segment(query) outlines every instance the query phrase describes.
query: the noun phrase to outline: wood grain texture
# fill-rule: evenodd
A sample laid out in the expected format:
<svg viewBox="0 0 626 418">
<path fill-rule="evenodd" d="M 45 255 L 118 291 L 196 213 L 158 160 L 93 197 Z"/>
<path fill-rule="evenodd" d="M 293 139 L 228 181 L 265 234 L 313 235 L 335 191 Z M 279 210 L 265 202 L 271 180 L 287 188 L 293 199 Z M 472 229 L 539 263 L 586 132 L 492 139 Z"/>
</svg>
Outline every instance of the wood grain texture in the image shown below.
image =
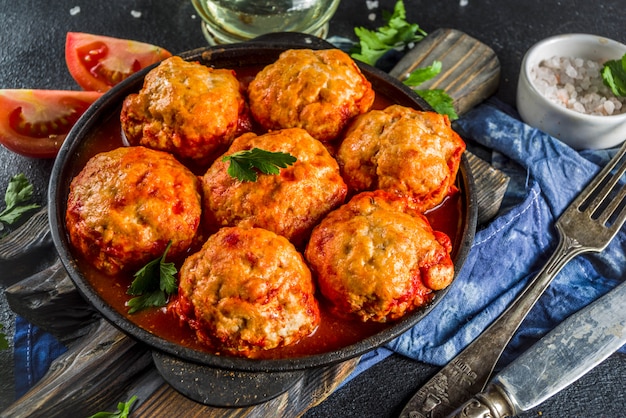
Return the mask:
<svg viewBox="0 0 626 418">
<path fill-rule="evenodd" d="M 465 153 L 477 186 L 475 195 L 478 208 L 477 225 L 483 225 L 496 216 L 499 211 L 502 202 L 510 180 L 509 176 L 501 171 L 496 169 L 486 162 L 468 151 Z"/>
<path fill-rule="evenodd" d="M 44 378 L 15 403 L 0 413 L 0 418 L 44 418 L 76 416 L 85 417 L 102 410 L 119 401 L 121 394 L 130 381 L 152 365 L 150 352 L 143 345 L 132 340 L 103 319 L 91 327 L 90 333 L 76 346 L 54 361 Z"/>
<path fill-rule="evenodd" d="M 429 66 L 435 61 L 442 62 L 442 72 L 437 76 L 421 84 L 418 89 L 442 89 L 453 98 L 455 110 L 460 115 L 466 112 L 493 94 L 498 88 L 500 77 L 500 64 L 497 56 L 493 50 L 481 42 L 460 31 L 452 29 L 439 29 L 432 32 L 407 53 L 389 73 L 403 82 L 415 68 Z"/>
<path fill-rule="evenodd" d="M 248 418 L 271 417 L 297 417 L 324 400 L 350 375 L 358 363 L 359 358 L 355 358 L 334 366 L 324 367 L 308 370 L 302 379 L 286 392 L 273 399 L 261 404 L 242 408 L 217 408 L 201 404 L 185 397 L 168 385 L 164 383 L 132 412 L 132 417 L 180 416 L 180 411 L 185 411 L 184 417 L 225 418 L 243 417 Z"/>
<path fill-rule="evenodd" d="M 50 265 L 56 258 L 56 252 L 53 248 L 51 235 L 48 225 L 48 217 L 47 208 L 43 207 L 31 216 L 22 224 L 10 232 L 4 230 L 0 231 L 5 235 L 0 241 L 0 286 L 10 286 L 40 271 Z"/>
<path fill-rule="evenodd" d="M 53 335 L 62 343 L 67 346 L 85 335 L 91 324 L 101 318 L 100 314 L 84 300 L 77 290 L 58 258 L 52 264 L 43 270 L 9 287 L 5 291 L 8 304 L 12 311 L 25 318 L 31 323 L 45 330 Z M 49 252 L 55 252 L 54 247 L 50 243 Z"/>
</svg>

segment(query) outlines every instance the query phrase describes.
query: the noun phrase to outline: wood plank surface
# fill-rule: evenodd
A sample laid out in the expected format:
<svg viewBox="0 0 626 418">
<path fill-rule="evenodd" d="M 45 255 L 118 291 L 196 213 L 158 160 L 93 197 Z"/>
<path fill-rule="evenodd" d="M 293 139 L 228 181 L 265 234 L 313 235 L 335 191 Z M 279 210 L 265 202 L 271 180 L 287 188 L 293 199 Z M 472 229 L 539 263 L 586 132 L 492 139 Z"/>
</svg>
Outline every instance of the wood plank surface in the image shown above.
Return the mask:
<svg viewBox="0 0 626 418">
<path fill-rule="evenodd" d="M 310 370 L 288 391 L 273 399 L 258 405 L 240 408 L 219 408 L 207 406 L 184 397 L 165 382 L 133 411 L 132 417 L 180 416 L 180 411 L 185 411 L 185 417 L 228 418 L 243 417 L 247 418 L 274 417 L 295 417 L 299 416 L 322 401 L 334 391 L 352 372 L 360 360 L 356 358 L 336 365 L 328 367 L 322 367 Z"/>
<path fill-rule="evenodd" d="M 500 79 L 500 64 L 496 54 L 490 47 L 470 36 L 458 30 L 445 28 L 433 31 L 412 49 L 406 53 L 389 74 L 402 81 L 407 78 L 409 74 L 417 68 L 428 66 L 437 61 L 442 62 L 442 72 L 435 77 L 421 84 L 416 88 L 423 89 L 441 89 L 452 97 L 457 114 L 461 115 L 474 107 L 496 92 Z"/>
<path fill-rule="evenodd" d="M 0 418 L 43 418 L 76 416 L 85 417 L 110 407 L 113 403 L 117 404 L 124 389 L 132 379 L 139 375 L 147 368 L 152 367 L 152 358 L 145 346 L 132 340 L 102 319 L 91 326 L 90 332 L 78 344 L 54 361 L 45 377 L 14 404 L 0 413 Z"/>
</svg>

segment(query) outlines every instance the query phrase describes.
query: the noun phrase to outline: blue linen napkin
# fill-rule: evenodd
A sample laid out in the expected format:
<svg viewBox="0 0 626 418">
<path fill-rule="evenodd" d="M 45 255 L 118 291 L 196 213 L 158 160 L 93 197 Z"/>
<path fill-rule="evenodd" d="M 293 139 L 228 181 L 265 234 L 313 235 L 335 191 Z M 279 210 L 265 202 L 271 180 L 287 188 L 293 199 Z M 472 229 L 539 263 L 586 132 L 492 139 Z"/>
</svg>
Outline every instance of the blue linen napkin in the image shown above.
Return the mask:
<svg viewBox="0 0 626 418">
<path fill-rule="evenodd" d="M 556 247 L 558 236 L 553 226 L 560 214 L 615 153 L 616 149 L 578 152 L 550 136 L 521 122 L 514 113 L 494 99 L 468 113 L 455 122 L 455 128 L 468 142 L 468 148 L 493 149 L 492 164 L 511 176 L 511 183 L 499 214 L 492 222 L 476 233 L 475 240 L 466 262 L 445 298 L 415 327 L 382 348 L 364 356 L 351 378 L 394 352 L 434 365 L 445 365 L 498 317 L 531 278 L 536 275 Z M 524 321 L 503 355 L 499 367 L 507 364 L 568 316 L 600 297 L 626 278 L 626 228 L 622 228 L 605 251 L 578 256 L 564 267 Z M 626 353 L 626 346 L 619 350 Z"/>
<path fill-rule="evenodd" d="M 444 365 L 482 332 L 506 307 L 525 285 L 540 269 L 556 246 L 558 238 L 553 228 L 554 222 L 571 201 L 608 160 L 615 150 L 577 152 L 559 141 L 519 121 L 516 116 L 503 111 L 500 103 L 492 101 L 478 107 L 455 122 L 455 128 L 468 142 L 468 148 L 476 147 L 492 150 L 492 164 L 511 176 L 511 183 L 498 217 L 476 233 L 475 240 L 466 262 L 445 298 L 416 326 L 384 347 L 363 356 L 357 368 L 346 382 L 368 368 L 395 352 L 433 365 Z M 610 290 L 626 278 L 626 230 L 623 229 L 603 253 L 579 256 L 566 265 L 523 323 L 504 354 L 502 364 L 506 364 L 564 319 Z M 29 336 L 29 351 L 42 353 L 37 362 L 39 371 L 48 369 L 50 363 L 62 350 L 54 339 L 44 333 Z M 27 387 L 36 381 L 37 376 L 26 372 L 28 364 L 22 362 L 24 356 L 16 356 L 16 379 L 20 388 Z M 30 324 L 17 322 L 15 350 L 25 350 L 24 343 L 16 340 Z"/>
<path fill-rule="evenodd" d="M 15 391 L 16 399 L 23 395 L 36 383 L 44 376 L 53 360 L 62 354 L 67 350 L 55 337 L 50 334 L 31 324 L 22 317 L 16 316 L 14 340 L 14 359 Z"/>
</svg>

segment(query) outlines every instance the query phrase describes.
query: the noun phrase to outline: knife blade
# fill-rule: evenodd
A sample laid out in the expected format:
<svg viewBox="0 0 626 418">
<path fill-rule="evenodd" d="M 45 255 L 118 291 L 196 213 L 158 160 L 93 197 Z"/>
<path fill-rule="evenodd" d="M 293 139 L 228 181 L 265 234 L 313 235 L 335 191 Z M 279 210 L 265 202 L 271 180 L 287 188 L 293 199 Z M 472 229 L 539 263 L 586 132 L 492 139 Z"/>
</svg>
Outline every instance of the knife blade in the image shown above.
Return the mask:
<svg viewBox="0 0 626 418">
<path fill-rule="evenodd" d="M 626 343 L 626 281 L 585 308 L 570 316 L 490 380 L 485 390 L 477 394 L 456 410 L 450 417 L 477 418 L 497 418 L 513 416 L 537 406 L 577 380 L 612 354 Z"/>
</svg>

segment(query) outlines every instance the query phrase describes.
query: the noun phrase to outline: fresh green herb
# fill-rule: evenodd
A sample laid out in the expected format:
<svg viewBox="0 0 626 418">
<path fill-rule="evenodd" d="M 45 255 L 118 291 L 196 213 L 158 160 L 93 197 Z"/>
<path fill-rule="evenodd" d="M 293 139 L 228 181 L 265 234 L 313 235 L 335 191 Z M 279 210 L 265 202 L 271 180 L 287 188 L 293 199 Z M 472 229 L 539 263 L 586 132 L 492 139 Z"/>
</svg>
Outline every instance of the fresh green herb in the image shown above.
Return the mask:
<svg viewBox="0 0 626 418">
<path fill-rule="evenodd" d="M 7 188 L 5 195 L 5 201 L 6 207 L 0 214 L 0 222 L 7 224 L 13 224 L 26 212 L 39 207 L 39 204 L 25 204 L 32 198 L 33 192 L 33 186 L 29 182 L 24 174 L 20 173 L 12 177 Z"/>
<path fill-rule="evenodd" d="M 173 262 L 166 263 L 165 258 L 172 244 L 170 240 L 162 256 L 150 262 L 134 274 L 134 279 L 126 294 L 136 296 L 128 301 L 129 313 L 131 314 L 150 307 L 161 307 L 166 304 L 169 296 L 177 292 L 177 285 L 175 275 L 178 272 Z"/>
<path fill-rule="evenodd" d="M 413 90 L 428 103 L 437 113 L 447 115 L 450 121 L 458 119 L 458 115 L 455 110 L 453 103 L 453 100 L 444 90 L 438 89 L 423 90 L 415 89 Z"/>
<path fill-rule="evenodd" d="M 624 54 L 620 60 L 611 60 L 605 63 L 601 72 L 604 83 L 610 88 L 615 96 L 626 96 L 626 54 Z"/>
<path fill-rule="evenodd" d="M 433 61 L 433 63 L 429 66 L 415 69 L 404 81 L 404 84 L 411 87 L 416 87 L 424 82 L 429 80 L 433 78 L 438 75 L 441 71 L 442 67 L 442 63 L 439 61 Z"/>
<path fill-rule="evenodd" d="M 9 343 L 6 336 L 7 335 L 2 332 L 0 332 L 0 350 L 4 350 L 9 348 Z M 4 329 L 4 325 L 0 323 L 0 331 Z"/>
<path fill-rule="evenodd" d="M 137 396 L 132 396 L 128 402 L 119 402 L 117 406 L 117 411 L 113 412 L 99 412 L 89 417 L 90 418 L 128 418 L 131 409 L 133 405 L 137 399 Z"/>
<path fill-rule="evenodd" d="M 393 49 L 402 49 L 413 43 L 420 41 L 428 34 L 416 25 L 406 22 L 406 13 L 403 1 L 398 0 L 395 5 L 393 13 L 389 16 L 388 12 L 383 11 L 383 15 L 386 25 L 373 31 L 360 27 L 355 28 L 355 33 L 360 40 L 350 56 L 356 59 L 374 66 L 384 54 Z M 452 99 L 444 90 L 438 89 L 426 90 L 416 88 L 422 83 L 435 77 L 440 73 L 442 66 L 440 61 L 434 61 L 430 66 L 419 68 L 413 71 L 403 83 L 409 86 L 433 108 L 436 112 L 447 115 L 452 120 L 457 120 L 458 116 L 454 108 Z"/>
<path fill-rule="evenodd" d="M 402 0 L 398 0 L 394 7 L 393 13 L 390 15 L 388 11 L 383 11 L 383 19 L 386 25 L 381 27 L 374 31 L 361 27 L 355 28 L 355 34 L 359 38 L 359 42 L 351 53 L 352 57 L 366 63 L 373 65 L 386 53 L 393 49 L 402 49 L 411 43 L 418 42 L 424 38 L 427 34 L 417 24 L 406 22 L 406 12 L 404 4 Z"/>
<path fill-rule="evenodd" d="M 446 114 L 452 120 L 456 120 L 458 116 L 454 108 L 453 101 L 451 97 L 443 90 L 439 89 L 421 89 L 415 88 L 424 82 L 438 75 L 442 69 L 442 65 L 440 61 L 433 61 L 433 63 L 429 66 L 414 70 L 404 82 L 407 86 L 412 87 L 414 91 L 430 105 L 432 106 L 435 111 L 441 114 Z"/>
<path fill-rule="evenodd" d="M 229 161 L 228 173 L 231 177 L 239 179 L 241 181 L 251 181 L 253 182 L 257 180 L 257 170 L 264 174 L 275 175 L 279 173 L 279 168 L 284 168 L 295 163 L 296 158 L 289 153 L 277 152 L 272 152 L 256 148 L 249 150 L 241 151 L 222 157 L 222 161 Z"/>
</svg>

